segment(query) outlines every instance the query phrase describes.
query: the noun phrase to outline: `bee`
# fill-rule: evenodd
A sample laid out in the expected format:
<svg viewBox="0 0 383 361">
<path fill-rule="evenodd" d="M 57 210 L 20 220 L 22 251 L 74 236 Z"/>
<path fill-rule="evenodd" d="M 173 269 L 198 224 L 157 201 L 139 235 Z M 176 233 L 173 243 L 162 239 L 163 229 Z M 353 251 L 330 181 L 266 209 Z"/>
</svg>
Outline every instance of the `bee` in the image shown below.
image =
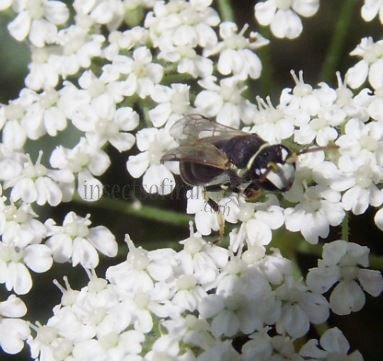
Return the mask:
<svg viewBox="0 0 383 361">
<path fill-rule="evenodd" d="M 291 188 L 295 176 L 297 153 L 292 152 L 289 148 L 281 144 L 269 144 L 255 133 L 248 133 L 222 125 L 200 115 L 190 114 L 173 124 L 170 129 L 170 134 L 179 143 L 178 147 L 169 151 L 161 157 L 161 161 L 179 161 L 181 178 L 183 182 L 191 186 L 203 186 L 206 191 L 214 191 L 225 190 L 244 194 L 247 199 L 255 199 L 264 190 L 285 192 Z"/>
</svg>

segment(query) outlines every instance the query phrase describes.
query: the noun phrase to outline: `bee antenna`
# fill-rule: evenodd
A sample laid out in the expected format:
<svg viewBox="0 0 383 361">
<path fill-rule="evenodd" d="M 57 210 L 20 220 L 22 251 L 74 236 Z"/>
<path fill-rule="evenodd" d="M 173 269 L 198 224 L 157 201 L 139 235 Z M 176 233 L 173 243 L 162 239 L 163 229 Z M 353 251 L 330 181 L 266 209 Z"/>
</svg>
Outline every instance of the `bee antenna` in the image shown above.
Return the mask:
<svg viewBox="0 0 383 361">
<path fill-rule="evenodd" d="M 296 155 L 299 156 L 303 154 L 319 151 L 334 150 L 336 150 L 340 147 L 335 144 L 330 144 L 326 146 L 325 146 L 309 148 L 306 148 L 299 151 Z"/>
</svg>

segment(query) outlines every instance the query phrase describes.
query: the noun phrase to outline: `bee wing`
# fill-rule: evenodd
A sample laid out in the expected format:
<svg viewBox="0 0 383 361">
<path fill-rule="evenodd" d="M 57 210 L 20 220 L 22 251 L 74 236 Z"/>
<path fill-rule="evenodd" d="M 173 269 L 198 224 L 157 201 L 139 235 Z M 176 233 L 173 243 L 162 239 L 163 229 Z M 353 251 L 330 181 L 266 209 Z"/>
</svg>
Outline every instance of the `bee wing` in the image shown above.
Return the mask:
<svg viewBox="0 0 383 361">
<path fill-rule="evenodd" d="M 181 144 L 192 143 L 196 142 L 199 140 L 207 138 L 211 138 L 215 140 L 230 138 L 234 136 L 246 135 L 248 134 L 240 130 L 225 126 L 215 122 L 198 114 L 188 114 L 179 120 L 171 126 L 170 131 L 171 136 Z"/>
<path fill-rule="evenodd" d="M 182 145 L 169 151 L 162 156 L 161 162 L 170 161 L 181 161 L 200 164 L 224 170 L 229 168 L 229 161 L 225 153 L 220 150 L 211 143 L 197 143 L 195 144 L 190 144 Z"/>
</svg>

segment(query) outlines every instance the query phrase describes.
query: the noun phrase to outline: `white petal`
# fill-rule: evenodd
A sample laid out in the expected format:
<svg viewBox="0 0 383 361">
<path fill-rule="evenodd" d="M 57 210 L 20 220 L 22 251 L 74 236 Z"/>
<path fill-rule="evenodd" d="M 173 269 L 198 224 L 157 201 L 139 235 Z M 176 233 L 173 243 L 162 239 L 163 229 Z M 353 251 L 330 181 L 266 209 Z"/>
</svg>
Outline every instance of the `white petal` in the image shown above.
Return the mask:
<svg viewBox="0 0 383 361">
<path fill-rule="evenodd" d="M 358 88 L 364 83 L 367 78 L 369 67 L 368 68 L 368 64 L 365 60 L 361 60 L 357 63 L 346 72 L 345 78 L 346 82 L 350 87 L 354 89 Z"/>
<path fill-rule="evenodd" d="M 364 20 L 368 22 L 372 20 L 378 13 L 381 3 L 382 2 L 374 0 L 370 1 L 368 0 L 364 2 L 364 4 L 361 9 L 361 15 Z"/>
<path fill-rule="evenodd" d="M 380 230 L 383 230 L 383 208 L 382 208 L 378 210 L 375 215 L 374 218 L 375 223 Z"/>
<path fill-rule="evenodd" d="M 306 292 L 304 296 L 304 302 L 302 305 L 302 307 L 309 318 L 311 323 L 315 324 L 319 324 L 324 322 L 328 319 L 329 315 L 329 305 L 325 297 L 316 293 Z"/>
<path fill-rule="evenodd" d="M 255 17 L 259 24 L 263 25 L 264 26 L 270 25 L 276 12 L 277 8 L 274 1 L 266 1 L 264 2 L 259 2 L 254 6 Z"/>
<path fill-rule="evenodd" d="M 319 7 L 319 0 L 307 0 L 303 1 L 301 0 L 297 0 L 299 1 L 294 1 L 292 6 L 293 10 L 297 12 L 300 15 L 306 17 L 310 17 L 312 16 L 318 11 Z"/>
<path fill-rule="evenodd" d="M 117 243 L 114 236 L 106 227 L 102 226 L 98 226 L 90 229 L 88 237 L 90 242 L 102 253 L 108 256 L 108 257 L 112 257 L 116 256 L 118 250 Z"/>
<path fill-rule="evenodd" d="M 283 11 L 279 10 L 274 17 L 272 21 L 270 29 L 275 36 L 279 38 L 286 38 L 293 39 L 297 37 L 301 34 L 302 30 L 302 24 L 301 20 L 295 13 L 290 10 Z"/>
<path fill-rule="evenodd" d="M 159 165 L 151 165 L 148 169 L 144 175 L 143 180 L 143 186 L 146 192 L 152 194 L 157 193 L 163 195 L 170 194 L 173 190 L 175 186 L 175 182 L 173 174 L 163 165 L 161 164 Z"/>
<path fill-rule="evenodd" d="M 382 275 L 380 271 L 365 269 L 360 269 L 358 273 L 358 279 L 362 286 L 364 290 L 374 297 L 377 297 L 383 290 L 383 280 Z"/>
<path fill-rule="evenodd" d="M 32 287 L 32 280 L 29 272 L 27 268 L 24 264 L 18 263 L 11 263 L 8 267 L 7 273 L 6 286 L 7 290 L 13 289 L 16 294 L 20 295 L 28 293 Z"/>
<path fill-rule="evenodd" d="M 118 134 L 114 136 L 109 140 L 112 145 L 120 152 L 126 151 L 132 148 L 135 142 L 135 136 L 129 133 L 118 133 Z"/>
<path fill-rule="evenodd" d="M 90 171 L 93 175 L 99 176 L 101 175 L 107 170 L 111 163 L 109 156 L 104 152 L 100 150 L 92 154 L 91 162 L 90 162 L 88 166 Z"/>
<path fill-rule="evenodd" d="M 0 0 L 0 11 L 2 11 L 8 8 L 13 2 L 13 0 Z"/>
<path fill-rule="evenodd" d="M 91 243 L 84 239 L 80 238 L 76 238 L 73 242 L 73 248 L 72 265 L 75 266 L 80 263 L 84 268 L 91 269 L 95 268 L 99 262 L 99 258 L 96 250 Z"/>
<path fill-rule="evenodd" d="M 77 191 L 79 195 L 83 200 L 90 201 L 96 201 L 102 197 L 103 191 L 103 186 L 101 182 L 96 178 L 91 175 L 89 171 L 83 171 L 78 174 L 78 182 Z"/>
<path fill-rule="evenodd" d="M 38 20 L 34 20 L 31 25 L 29 38 L 32 44 L 39 48 L 43 47 L 46 43 L 50 43 L 54 42 L 56 36 L 57 30 L 54 24 L 42 19 Z"/>
<path fill-rule="evenodd" d="M 327 268 L 316 268 L 310 269 L 306 277 L 306 282 L 310 289 L 317 293 L 321 293 L 321 294 L 326 292 L 338 281 L 340 276 L 338 267 L 329 267 Z"/>
<path fill-rule="evenodd" d="M 49 178 L 47 177 L 43 177 L 36 180 L 37 199 L 36 203 L 39 205 L 44 205 L 47 201 L 49 205 L 53 206 L 57 206 L 62 200 L 62 193 L 58 185 Z"/>
<path fill-rule="evenodd" d="M 0 315 L 4 316 L 5 317 L 21 317 L 25 315 L 27 311 L 27 310 L 26 306 L 22 300 L 14 295 L 10 295 L 7 299 L 6 301 L 0 302 Z"/>
<path fill-rule="evenodd" d="M 21 126 L 19 122 L 15 120 L 11 120 L 6 122 L 3 129 L 3 137 L 2 139 L 4 144 L 11 149 L 18 149 L 22 148 L 26 140 L 26 134 L 25 129 Z"/>
<path fill-rule="evenodd" d="M 172 109 L 171 108 L 170 103 L 163 103 L 165 104 L 160 104 L 154 108 L 149 111 L 149 116 L 151 121 L 155 127 L 160 127 L 164 125 L 169 118 L 171 114 Z"/>
<path fill-rule="evenodd" d="M 130 155 L 126 164 L 128 172 L 130 173 L 132 177 L 137 178 L 141 177 L 149 165 L 148 153 L 147 152 L 143 152 L 136 155 L 131 156 Z"/>
<path fill-rule="evenodd" d="M 64 3 L 60 1 L 49 1 L 44 3 L 45 13 L 46 18 L 52 23 L 56 25 L 59 25 L 64 24 L 67 20 L 69 16 L 69 11 L 65 3 Z"/>
<path fill-rule="evenodd" d="M 321 336 L 320 341 L 322 347 L 331 354 L 338 354 L 342 355 L 347 353 L 349 349 L 349 344 L 347 340 L 344 336 L 342 332 L 336 327 L 335 327 L 328 330 Z"/>
<path fill-rule="evenodd" d="M 115 113 L 115 121 L 120 125 L 120 129 L 124 131 L 131 131 L 135 129 L 138 126 L 139 122 L 139 117 L 138 115 L 132 108 L 128 107 L 122 107 L 124 108 L 119 108 Z"/>
<path fill-rule="evenodd" d="M 310 325 L 307 315 L 306 315 L 298 304 L 296 304 L 289 306 L 285 306 L 281 319 L 282 324 L 284 329 L 288 334 L 294 338 L 300 337 L 307 333 L 309 329 Z"/>
<path fill-rule="evenodd" d="M 31 19 L 29 15 L 26 11 L 24 11 L 19 13 L 15 19 L 8 25 L 8 29 L 10 33 L 16 40 L 21 41 L 25 40 L 29 33 L 31 24 Z"/>
<path fill-rule="evenodd" d="M 22 179 L 16 183 L 11 192 L 11 199 L 14 203 L 15 202 L 21 199 L 25 202 L 27 203 L 31 203 L 37 200 L 37 192 L 33 180 L 29 178 L 24 178 Z"/>
<path fill-rule="evenodd" d="M 341 281 L 333 290 L 330 296 L 330 305 L 332 310 L 335 314 L 342 315 L 346 315 L 352 312 L 356 312 L 361 310 L 365 303 L 365 295 L 359 285 L 354 281 Z"/>
<path fill-rule="evenodd" d="M 199 310 L 200 316 L 204 319 L 210 318 L 220 312 L 224 309 L 224 303 L 223 298 L 217 295 L 211 294 L 213 295 L 208 295 L 207 297 L 202 300 L 199 306 Z"/>
<path fill-rule="evenodd" d="M 351 210 L 355 215 L 359 215 L 365 212 L 369 205 L 369 193 L 366 189 L 362 189 L 360 186 L 355 186 L 344 193 L 342 200 L 342 203 L 345 210 Z"/>
<path fill-rule="evenodd" d="M 46 242 L 46 243 L 51 250 L 53 254 L 54 258 L 55 261 L 59 263 L 63 263 L 67 261 L 71 258 L 72 254 L 72 241 L 70 237 L 65 234 L 58 234 L 49 238 Z"/>
<path fill-rule="evenodd" d="M 25 250 L 24 257 L 25 264 L 36 273 L 41 273 L 45 272 L 50 269 L 53 263 L 51 251 L 46 245 L 40 244 L 29 245 Z"/>
<path fill-rule="evenodd" d="M 14 354 L 18 353 L 23 349 L 24 345 L 24 340 L 26 340 L 30 333 L 30 330 L 27 322 L 19 319 L 4 319 L 0 321 L 0 346 L 6 353 L 10 354 Z"/>
<path fill-rule="evenodd" d="M 370 67 L 370 69 L 368 77 L 369 82 L 374 89 L 379 89 L 383 88 L 383 59 L 379 59 L 379 60 L 373 63 Z"/>
</svg>

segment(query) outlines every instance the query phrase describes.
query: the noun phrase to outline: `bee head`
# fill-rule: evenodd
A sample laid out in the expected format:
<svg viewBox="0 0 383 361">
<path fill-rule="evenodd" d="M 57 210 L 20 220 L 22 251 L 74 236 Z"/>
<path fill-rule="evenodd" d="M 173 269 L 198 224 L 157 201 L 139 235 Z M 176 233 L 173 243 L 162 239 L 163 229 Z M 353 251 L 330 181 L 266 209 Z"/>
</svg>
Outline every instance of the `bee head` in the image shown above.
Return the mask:
<svg viewBox="0 0 383 361">
<path fill-rule="evenodd" d="M 286 146 L 279 144 L 275 145 L 269 145 L 264 147 L 256 156 L 251 166 L 254 179 L 260 188 L 272 191 L 287 191 L 291 186 L 294 180 L 295 174 L 295 154 L 290 151 Z"/>
</svg>

